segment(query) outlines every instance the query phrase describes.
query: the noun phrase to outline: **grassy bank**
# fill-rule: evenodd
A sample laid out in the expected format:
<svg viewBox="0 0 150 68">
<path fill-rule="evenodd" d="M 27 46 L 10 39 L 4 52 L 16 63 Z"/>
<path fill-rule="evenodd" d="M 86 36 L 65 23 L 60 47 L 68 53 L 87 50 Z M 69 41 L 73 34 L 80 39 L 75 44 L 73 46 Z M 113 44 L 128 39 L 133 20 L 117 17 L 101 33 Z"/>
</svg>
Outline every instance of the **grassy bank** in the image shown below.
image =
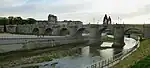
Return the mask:
<svg viewBox="0 0 150 68">
<path fill-rule="evenodd" d="M 130 67 L 133 68 L 150 68 L 150 55 L 148 56 L 136 63 L 132 66 Z"/>
<path fill-rule="evenodd" d="M 134 65 L 139 61 L 143 59 L 145 57 L 149 55 L 150 55 L 150 39 L 147 39 L 140 42 L 140 47 L 134 52 L 123 60 L 122 59 L 119 63 L 112 67 L 113 68 L 130 68 Z M 142 66 L 142 68 L 143 68 L 143 67 Z"/>
</svg>

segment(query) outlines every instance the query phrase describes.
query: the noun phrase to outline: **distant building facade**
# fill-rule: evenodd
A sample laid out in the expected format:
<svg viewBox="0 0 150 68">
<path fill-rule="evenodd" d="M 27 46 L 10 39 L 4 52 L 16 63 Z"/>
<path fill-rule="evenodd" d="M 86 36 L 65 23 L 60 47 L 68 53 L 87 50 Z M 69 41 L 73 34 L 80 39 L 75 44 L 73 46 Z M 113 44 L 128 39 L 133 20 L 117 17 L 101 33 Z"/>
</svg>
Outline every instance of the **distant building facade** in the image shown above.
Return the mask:
<svg viewBox="0 0 150 68">
<path fill-rule="evenodd" d="M 57 16 L 50 14 L 48 16 L 48 23 L 53 23 L 53 24 L 57 23 Z"/>
</svg>

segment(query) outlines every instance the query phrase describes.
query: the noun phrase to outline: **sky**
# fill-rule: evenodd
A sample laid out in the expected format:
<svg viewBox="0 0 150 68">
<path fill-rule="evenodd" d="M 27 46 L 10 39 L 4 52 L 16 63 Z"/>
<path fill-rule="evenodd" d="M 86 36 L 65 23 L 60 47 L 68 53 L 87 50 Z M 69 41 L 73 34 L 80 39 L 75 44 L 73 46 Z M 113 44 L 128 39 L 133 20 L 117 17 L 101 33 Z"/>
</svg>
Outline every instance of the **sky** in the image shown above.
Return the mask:
<svg viewBox="0 0 150 68">
<path fill-rule="evenodd" d="M 146 24 L 150 24 L 150 0 L 1 0 L 0 3 L 0 15 L 1 17 L 16 16 L 20 16 L 23 18 L 27 18 L 31 17 L 34 18 L 38 20 L 47 20 L 48 14 L 53 14 L 57 16 L 58 18 L 58 20 L 79 20 L 85 23 L 85 24 L 89 23 L 89 22 L 94 24 L 98 22 L 101 24 L 104 16 L 104 14 L 106 14 L 112 18 L 114 24 L 115 23 L 123 23 L 123 22 L 127 24 L 142 24 L 145 22 Z"/>
</svg>

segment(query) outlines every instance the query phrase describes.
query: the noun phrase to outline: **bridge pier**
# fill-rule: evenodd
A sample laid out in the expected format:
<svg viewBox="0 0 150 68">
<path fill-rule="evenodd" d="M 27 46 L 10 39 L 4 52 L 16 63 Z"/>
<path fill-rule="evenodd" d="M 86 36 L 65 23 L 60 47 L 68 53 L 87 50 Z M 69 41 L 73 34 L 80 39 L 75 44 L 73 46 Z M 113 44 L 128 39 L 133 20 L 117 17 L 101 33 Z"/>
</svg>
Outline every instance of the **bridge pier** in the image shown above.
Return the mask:
<svg viewBox="0 0 150 68">
<path fill-rule="evenodd" d="M 91 24 L 89 30 L 89 32 L 90 36 L 89 34 L 90 43 L 99 42 L 100 42 L 101 36 L 100 32 L 99 31 L 99 25 Z"/>
<path fill-rule="evenodd" d="M 144 38 L 150 38 L 150 31 L 149 33 L 150 29 L 150 25 L 146 25 L 148 24 L 144 25 L 144 26 L 143 30 L 144 28 L 143 32 L 144 34 Z"/>
<path fill-rule="evenodd" d="M 77 26 L 69 26 L 69 29 L 70 37 L 77 38 L 76 31 L 77 33 Z"/>
<path fill-rule="evenodd" d="M 60 26 L 53 26 L 53 30 L 52 35 L 59 36 L 59 32 L 60 28 L 59 30 Z"/>
<path fill-rule="evenodd" d="M 90 46 L 86 46 L 79 48 L 79 51 L 80 55 L 84 56 L 88 56 L 90 53 Z"/>
<path fill-rule="evenodd" d="M 125 44 L 124 41 L 124 26 L 120 24 L 116 24 L 115 26 L 114 24 L 114 41 L 112 47 L 116 47 L 123 48 Z"/>
<path fill-rule="evenodd" d="M 44 28 L 39 28 L 39 35 L 44 35 Z"/>
<path fill-rule="evenodd" d="M 40 35 L 38 36 L 43 35 L 44 35 L 44 30 L 45 32 L 44 27 L 44 25 L 40 25 L 39 28 L 39 33 L 36 35 Z"/>
</svg>

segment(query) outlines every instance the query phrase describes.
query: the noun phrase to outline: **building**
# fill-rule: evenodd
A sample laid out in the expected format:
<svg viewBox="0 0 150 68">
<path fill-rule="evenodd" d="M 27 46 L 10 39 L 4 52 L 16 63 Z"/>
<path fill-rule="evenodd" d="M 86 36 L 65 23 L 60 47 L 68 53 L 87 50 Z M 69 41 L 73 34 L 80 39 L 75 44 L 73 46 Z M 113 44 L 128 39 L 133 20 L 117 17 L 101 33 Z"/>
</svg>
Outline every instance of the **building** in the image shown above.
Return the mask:
<svg viewBox="0 0 150 68">
<path fill-rule="evenodd" d="M 48 23 L 51 23 L 56 24 L 57 22 L 57 16 L 51 15 L 53 14 L 49 14 L 48 17 Z"/>
<path fill-rule="evenodd" d="M 48 16 L 48 20 L 39 20 L 35 23 L 41 25 L 58 25 L 62 26 L 73 25 L 77 25 L 78 26 L 83 25 L 83 22 L 79 21 L 73 21 L 69 20 L 68 22 L 68 20 L 60 21 L 57 20 L 57 16 L 50 14 Z"/>
</svg>

